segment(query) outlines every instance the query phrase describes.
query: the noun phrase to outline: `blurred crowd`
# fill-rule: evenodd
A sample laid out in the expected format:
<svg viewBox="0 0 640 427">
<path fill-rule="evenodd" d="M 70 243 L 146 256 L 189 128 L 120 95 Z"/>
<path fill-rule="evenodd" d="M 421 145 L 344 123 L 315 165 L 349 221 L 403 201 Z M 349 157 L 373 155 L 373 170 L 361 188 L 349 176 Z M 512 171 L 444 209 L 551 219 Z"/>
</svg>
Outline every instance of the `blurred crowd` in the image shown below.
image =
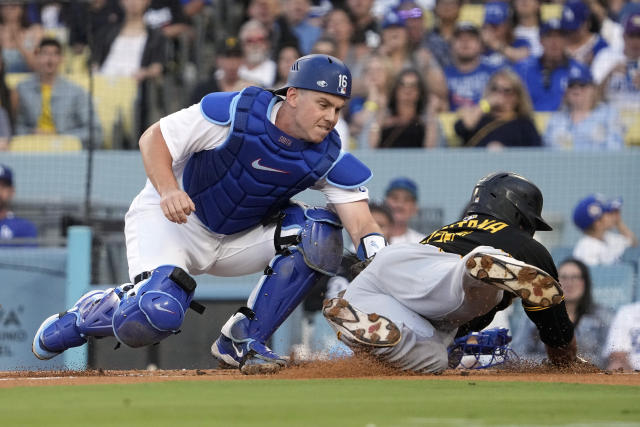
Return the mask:
<svg viewBox="0 0 640 427">
<path fill-rule="evenodd" d="M 2 62 L 0 80 L 0 149 L 11 149 L 10 138 L 15 135 L 60 134 L 75 136 L 85 148 L 135 148 L 138 135 L 159 117 L 199 101 L 204 94 L 215 91 L 234 91 L 252 85 L 276 89 L 285 83 L 290 66 L 297 57 L 311 53 L 326 53 L 340 58 L 350 67 L 354 80 L 353 95 L 337 127 L 346 149 L 464 146 L 494 148 L 524 146 L 579 150 L 618 150 L 640 141 L 640 129 L 634 129 L 640 110 L 640 2 L 633 0 L 572 0 L 549 2 L 538 0 L 487 1 L 445 0 L 151 0 L 15 1 L 0 2 L 0 43 Z M 129 125 L 124 139 L 114 143 L 117 114 L 104 108 L 120 108 L 122 103 L 108 101 L 118 95 L 134 108 L 118 112 Z M 135 91 L 98 84 L 104 80 L 127 79 L 134 82 Z M 96 80 L 93 104 L 85 94 L 89 87 L 82 79 L 90 71 Z"/>
</svg>

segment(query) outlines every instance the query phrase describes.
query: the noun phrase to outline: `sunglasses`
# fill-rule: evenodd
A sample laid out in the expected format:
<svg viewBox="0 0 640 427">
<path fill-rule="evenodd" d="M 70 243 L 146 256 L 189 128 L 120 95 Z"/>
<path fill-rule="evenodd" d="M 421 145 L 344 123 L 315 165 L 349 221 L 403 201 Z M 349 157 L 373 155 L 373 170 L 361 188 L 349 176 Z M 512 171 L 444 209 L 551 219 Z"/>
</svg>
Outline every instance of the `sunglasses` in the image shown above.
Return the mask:
<svg viewBox="0 0 640 427">
<path fill-rule="evenodd" d="M 574 87 L 584 88 L 588 86 L 589 86 L 589 84 L 584 82 L 573 82 L 567 86 L 570 88 L 576 88 Z"/>
<path fill-rule="evenodd" d="M 505 95 L 514 95 L 516 91 L 515 90 L 514 88 L 508 87 L 503 87 L 496 85 L 491 85 L 489 89 L 490 89 L 491 92 L 495 93 L 499 93 Z"/>
<path fill-rule="evenodd" d="M 266 39 L 266 37 L 260 36 L 256 37 L 248 37 L 244 39 L 243 38 L 243 43 L 250 44 L 255 44 L 264 42 Z"/>
</svg>

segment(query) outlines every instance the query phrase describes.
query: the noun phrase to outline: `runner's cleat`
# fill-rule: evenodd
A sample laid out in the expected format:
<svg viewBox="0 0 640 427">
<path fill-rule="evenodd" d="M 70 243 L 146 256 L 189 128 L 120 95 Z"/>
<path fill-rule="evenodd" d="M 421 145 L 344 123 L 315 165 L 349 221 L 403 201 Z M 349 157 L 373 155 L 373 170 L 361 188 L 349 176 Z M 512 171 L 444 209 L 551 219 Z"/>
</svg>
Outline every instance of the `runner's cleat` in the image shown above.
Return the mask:
<svg viewBox="0 0 640 427">
<path fill-rule="evenodd" d="M 480 253 L 476 253 L 466 261 L 466 267 L 468 274 L 473 278 L 507 291 L 519 296 L 527 305 L 542 307 L 547 307 L 561 303 L 563 299 L 563 292 L 561 286 L 549 274 L 538 268 L 508 256 Z"/>
<path fill-rule="evenodd" d="M 398 327 L 389 319 L 375 313 L 364 313 L 350 305 L 347 300 L 340 298 L 334 298 L 323 303 L 323 314 L 329 323 L 336 332 L 339 339 L 349 344 L 359 344 L 367 346 L 380 347 L 391 347 L 397 344 L 401 338 L 401 333 Z"/>
</svg>

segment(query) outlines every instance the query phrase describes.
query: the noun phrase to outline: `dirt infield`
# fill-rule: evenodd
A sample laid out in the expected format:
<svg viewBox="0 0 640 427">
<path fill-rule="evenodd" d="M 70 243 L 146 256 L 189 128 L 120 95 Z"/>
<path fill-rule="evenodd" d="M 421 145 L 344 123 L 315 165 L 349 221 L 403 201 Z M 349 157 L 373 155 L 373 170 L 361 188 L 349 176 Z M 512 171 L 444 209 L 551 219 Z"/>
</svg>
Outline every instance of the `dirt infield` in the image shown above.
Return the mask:
<svg viewBox="0 0 640 427">
<path fill-rule="evenodd" d="M 468 370 L 448 370 L 440 375 L 405 373 L 365 358 L 347 358 L 338 360 L 301 363 L 274 374 L 247 376 L 236 370 L 209 369 L 205 370 L 137 370 L 117 371 L 97 370 L 75 371 L 22 371 L 0 372 L 0 388 L 9 388 L 19 386 L 118 384 L 170 381 L 203 381 L 269 379 L 367 378 L 376 379 L 437 380 L 550 382 L 640 386 L 640 372 L 631 373 L 604 371 L 587 367 L 576 369 L 561 369 L 538 365 L 524 364 L 514 365 L 500 369 Z"/>
</svg>

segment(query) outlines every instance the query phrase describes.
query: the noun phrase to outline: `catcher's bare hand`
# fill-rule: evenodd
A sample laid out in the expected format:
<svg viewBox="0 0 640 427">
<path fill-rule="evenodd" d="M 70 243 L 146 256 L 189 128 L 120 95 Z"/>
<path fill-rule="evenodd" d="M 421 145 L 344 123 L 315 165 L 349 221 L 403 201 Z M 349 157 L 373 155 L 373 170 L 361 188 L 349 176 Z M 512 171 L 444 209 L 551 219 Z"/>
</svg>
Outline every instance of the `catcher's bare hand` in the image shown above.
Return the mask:
<svg viewBox="0 0 640 427">
<path fill-rule="evenodd" d="M 179 189 L 172 189 L 162 194 L 160 205 L 166 218 L 171 221 L 179 224 L 183 224 L 187 222 L 187 216 L 196 210 L 193 202 L 190 198 L 187 193 Z"/>
</svg>

